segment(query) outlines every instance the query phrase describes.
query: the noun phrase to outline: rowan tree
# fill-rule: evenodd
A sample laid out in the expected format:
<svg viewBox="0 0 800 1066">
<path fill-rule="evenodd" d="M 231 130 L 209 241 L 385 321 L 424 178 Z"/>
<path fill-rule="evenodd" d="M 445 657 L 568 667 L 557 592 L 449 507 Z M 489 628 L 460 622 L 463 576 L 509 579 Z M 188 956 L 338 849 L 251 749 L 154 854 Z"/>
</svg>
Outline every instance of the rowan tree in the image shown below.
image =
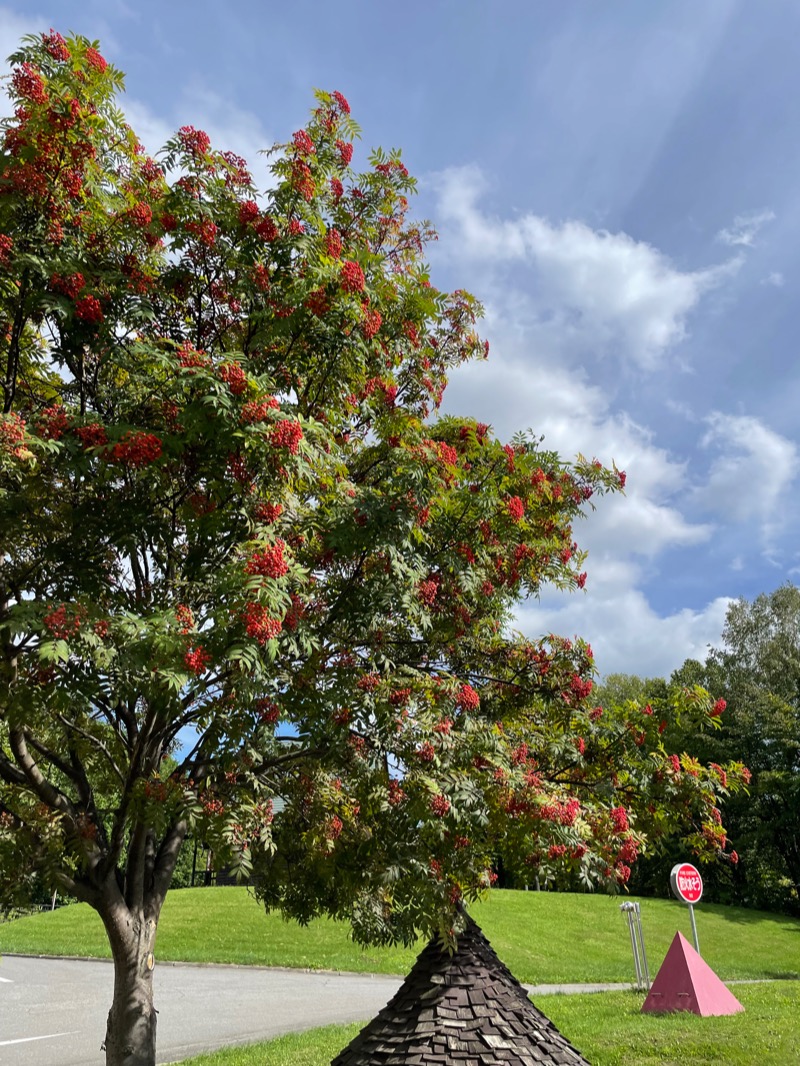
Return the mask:
<svg viewBox="0 0 800 1066">
<path fill-rule="evenodd" d="M 108 1066 L 150 1066 L 156 1059 L 151 967 L 160 910 L 186 833 L 195 833 L 252 883 L 266 904 L 302 921 L 322 912 L 348 918 L 359 940 L 386 942 L 437 933 L 454 944 L 461 904 L 490 886 L 492 861 L 542 877 L 567 864 L 588 884 L 623 884 L 654 820 L 691 826 L 699 852 L 716 850 L 707 837 L 723 782 L 718 771 L 673 762 L 648 714 L 606 715 L 591 702 L 593 655 L 586 643 L 547 636 L 533 642 L 513 632 L 513 606 L 548 582 L 572 590 L 586 581 L 572 526 L 596 495 L 622 487 L 625 475 L 594 460 L 563 461 L 531 436 L 501 444 L 486 424 L 437 414 L 450 371 L 488 352 L 474 330 L 480 307 L 466 292 L 442 293 L 431 284 L 423 253 L 433 231 L 407 214 L 414 183 L 397 153 L 375 152 L 360 175 L 350 168 L 357 128 L 342 94 L 320 92 L 308 124 L 274 150 L 269 189 L 260 192 L 244 160 L 213 148 L 203 130 L 183 126 L 156 160 L 147 155 L 116 105 L 123 78 L 88 40 L 51 33 L 27 39 L 11 61 L 13 116 L 5 123 L 0 164 L 0 309 L 5 404 L 0 429 L 0 863 L 4 904 L 22 901 L 36 878 L 93 906 L 107 929 L 116 974 L 105 1044 Z M 682 697 L 692 715 L 713 713 L 707 694 L 694 688 Z"/>
</svg>

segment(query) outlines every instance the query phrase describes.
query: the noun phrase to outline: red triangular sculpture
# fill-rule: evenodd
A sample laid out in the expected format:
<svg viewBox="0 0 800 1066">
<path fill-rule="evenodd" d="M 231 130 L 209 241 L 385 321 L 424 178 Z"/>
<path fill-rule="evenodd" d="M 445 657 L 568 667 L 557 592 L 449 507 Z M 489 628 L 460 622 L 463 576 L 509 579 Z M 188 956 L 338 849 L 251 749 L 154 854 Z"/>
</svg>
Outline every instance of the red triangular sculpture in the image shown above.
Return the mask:
<svg viewBox="0 0 800 1066">
<path fill-rule="evenodd" d="M 702 1016 L 730 1015 L 745 1010 L 740 1003 L 711 968 L 678 931 L 675 936 L 642 1008 L 642 1012 L 661 1012 L 690 1011 Z"/>
</svg>

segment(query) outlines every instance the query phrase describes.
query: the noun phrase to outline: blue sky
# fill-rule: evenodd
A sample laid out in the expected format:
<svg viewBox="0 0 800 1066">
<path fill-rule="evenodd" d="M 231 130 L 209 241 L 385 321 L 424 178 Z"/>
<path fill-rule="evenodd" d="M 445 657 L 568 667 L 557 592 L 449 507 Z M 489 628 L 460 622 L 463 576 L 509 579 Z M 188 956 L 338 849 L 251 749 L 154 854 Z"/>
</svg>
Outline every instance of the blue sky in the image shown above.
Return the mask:
<svg viewBox="0 0 800 1066">
<path fill-rule="evenodd" d="M 417 213 L 435 221 L 441 237 L 429 255 L 437 285 L 471 289 L 487 306 L 483 332 L 493 346 L 489 362 L 455 373 L 445 400 L 449 410 L 490 421 L 503 438 L 530 427 L 567 457 L 581 450 L 627 470 L 627 497 L 604 502 L 576 534 L 590 552 L 586 594 L 547 594 L 519 611 L 520 627 L 533 636 L 552 631 L 589 638 L 601 670 L 663 675 L 719 641 L 728 600 L 771 590 L 800 573 L 798 504 L 800 368 L 794 354 L 800 323 L 800 193 L 800 65 L 796 60 L 800 7 L 792 0 L 673 0 L 667 5 L 628 0 L 481 2 L 474 0 L 410 0 L 394 6 L 367 0 L 273 4 L 248 0 L 229 7 L 197 0 L 20 0 L 0 8 L 0 45 L 7 56 L 23 33 L 55 28 L 100 39 L 103 54 L 128 74 L 124 107 L 142 140 L 155 151 L 180 124 L 205 128 L 215 144 L 255 160 L 257 151 L 302 126 L 315 85 L 344 92 L 363 131 L 363 146 L 399 147 L 420 184 Z"/>
</svg>

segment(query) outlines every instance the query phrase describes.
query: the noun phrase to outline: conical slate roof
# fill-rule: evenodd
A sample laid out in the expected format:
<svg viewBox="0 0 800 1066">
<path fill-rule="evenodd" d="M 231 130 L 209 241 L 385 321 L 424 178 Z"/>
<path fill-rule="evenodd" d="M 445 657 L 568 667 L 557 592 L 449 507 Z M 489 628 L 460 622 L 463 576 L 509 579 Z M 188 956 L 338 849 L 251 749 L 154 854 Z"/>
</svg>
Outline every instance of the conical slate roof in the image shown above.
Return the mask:
<svg viewBox="0 0 800 1066">
<path fill-rule="evenodd" d="M 475 922 L 470 919 L 464 933 L 459 937 L 457 953 L 450 955 L 434 940 L 422 951 L 404 984 L 388 1004 L 333 1061 L 330 1066 L 521 1066 L 589 1066 L 588 1062 L 564 1038 L 549 1019 L 534 1007 L 522 986 L 499 959 Z"/>
</svg>

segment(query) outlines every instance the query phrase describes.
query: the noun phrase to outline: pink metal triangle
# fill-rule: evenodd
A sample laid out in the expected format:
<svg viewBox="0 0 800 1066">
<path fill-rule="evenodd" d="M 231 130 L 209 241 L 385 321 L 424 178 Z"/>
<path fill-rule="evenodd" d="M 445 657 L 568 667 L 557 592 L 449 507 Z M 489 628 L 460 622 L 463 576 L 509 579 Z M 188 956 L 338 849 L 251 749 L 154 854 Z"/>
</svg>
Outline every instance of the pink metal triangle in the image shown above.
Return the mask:
<svg viewBox="0 0 800 1066">
<path fill-rule="evenodd" d="M 675 936 L 642 1008 L 642 1012 L 659 1012 L 690 1011 L 702 1016 L 728 1015 L 743 1011 L 743 1007 L 709 966 L 682 935 L 679 931 Z"/>
</svg>

